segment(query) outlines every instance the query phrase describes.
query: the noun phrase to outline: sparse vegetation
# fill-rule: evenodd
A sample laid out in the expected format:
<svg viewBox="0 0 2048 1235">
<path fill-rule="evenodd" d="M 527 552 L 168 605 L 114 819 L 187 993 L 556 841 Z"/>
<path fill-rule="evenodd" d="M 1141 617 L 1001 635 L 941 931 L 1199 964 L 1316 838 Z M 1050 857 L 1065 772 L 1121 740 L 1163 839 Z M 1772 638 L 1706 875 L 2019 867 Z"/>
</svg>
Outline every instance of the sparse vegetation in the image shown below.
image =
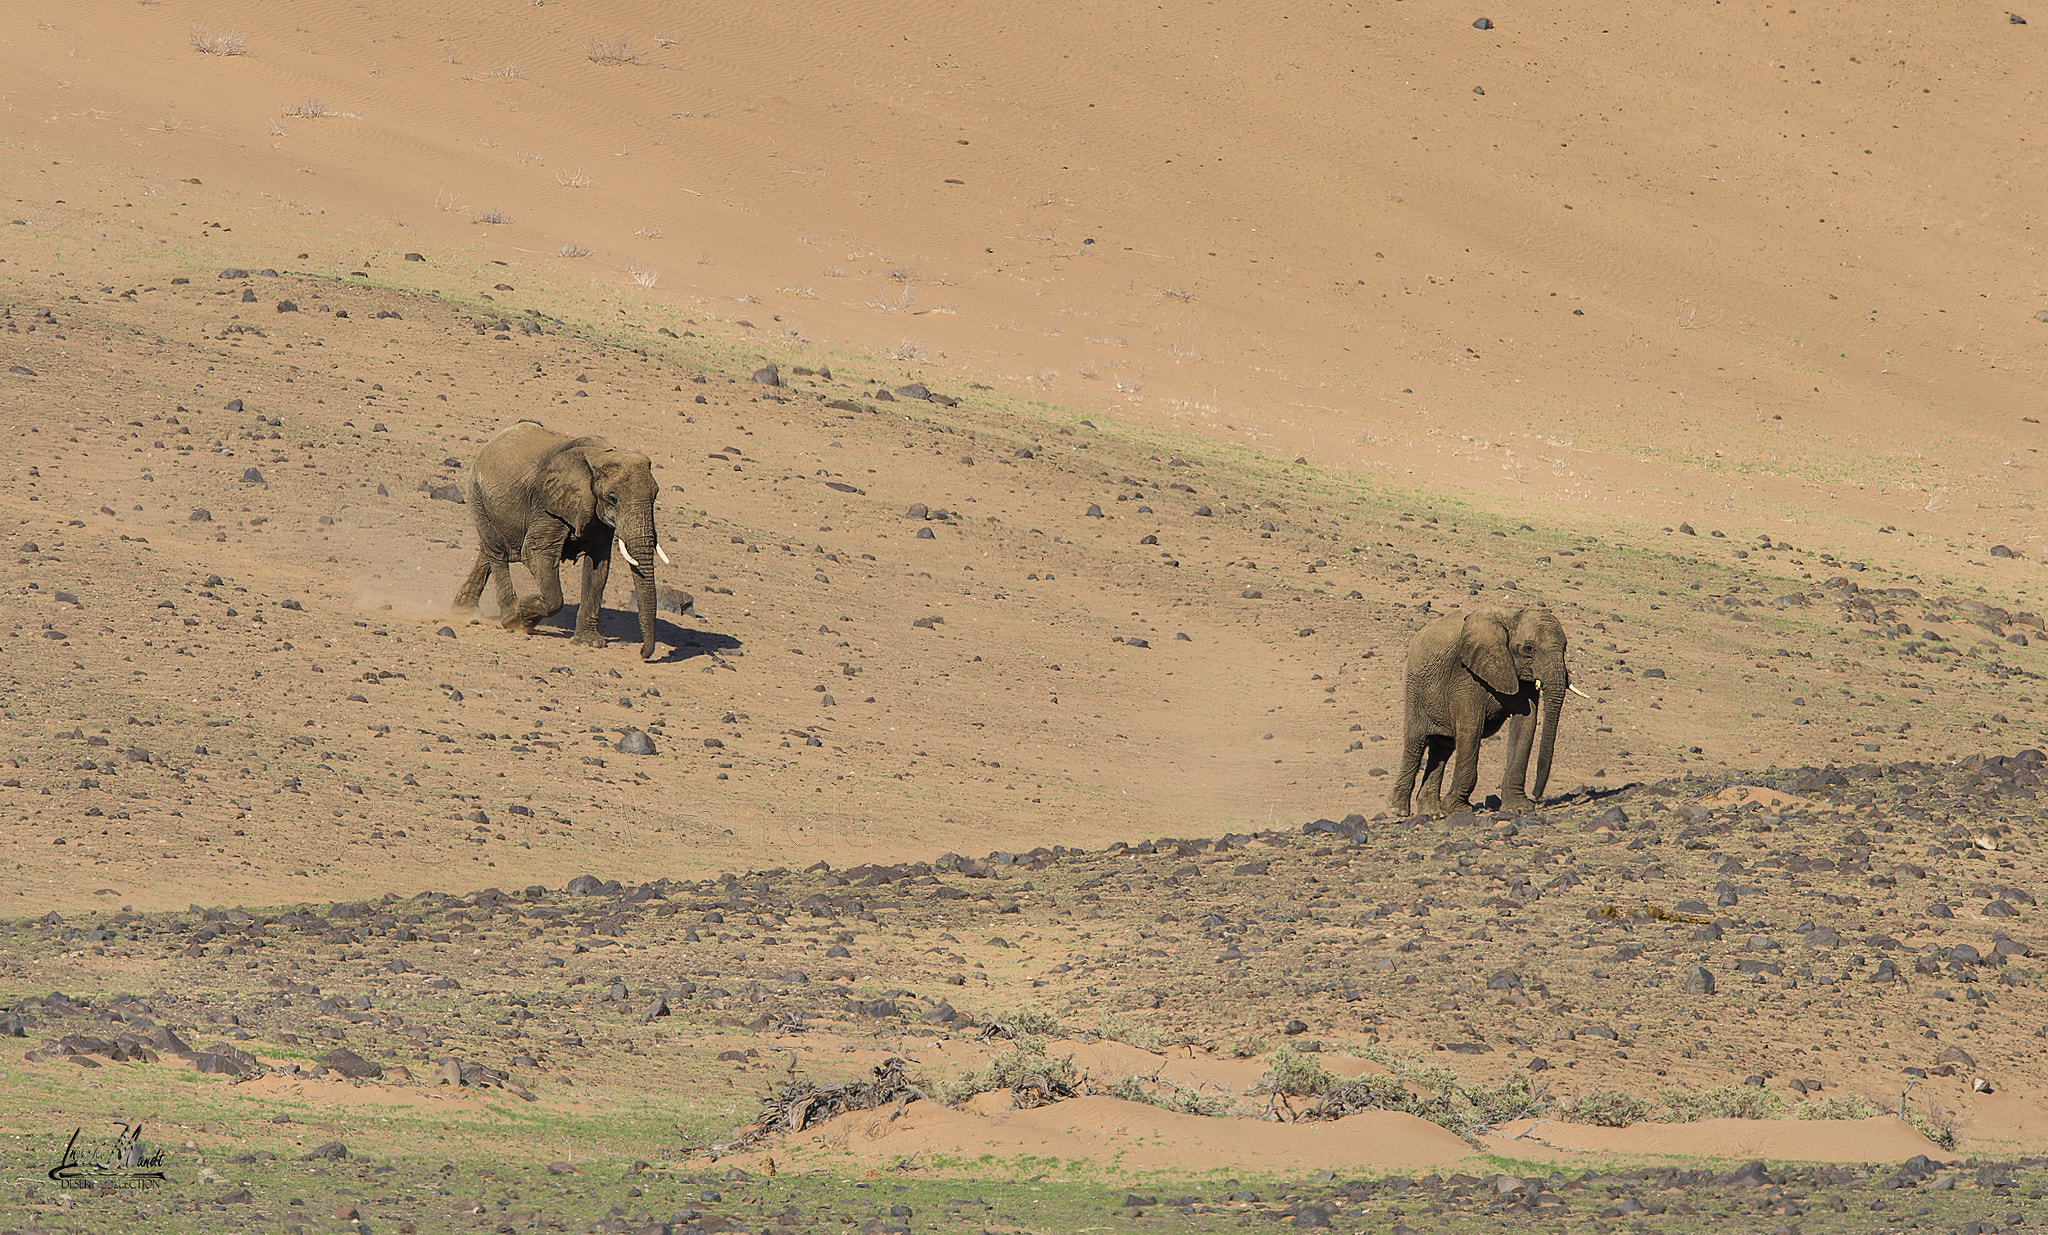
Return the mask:
<svg viewBox="0 0 2048 1235">
<path fill-rule="evenodd" d="M 1336 1079 L 1313 1055 L 1300 1053 L 1283 1046 L 1268 1058 L 1269 1070 L 1259 1085 L 1260 1091 L 1282 1096 L 1305 1097 L 1323 1094 L 1336 1083 Z"/>
<path fill-rule="evenodd" d="M 651 289 L 657 285 L 660 275 L 659 270 L 636 262 L 627 262 L 623 268 L 624 272 L 631 281 L 641 287 Z"/>
<path fill-rule="evenodd" d="M 1150 1105 L 1178 1113 L 1210 1117 L 1227 1117 L 1236 1110 L 1237 1104 L 1230 1098 L 1219 1094 L 1205 1095 L 1196 1089 L 1154 1076 L 1141 1077 L 1127 1075 L 1096 1091 L 1107 1096 Z"/>
<path fill-rule="evenodd" d="M 1012 1104 L 1021 1110 L 1043 1105 L 1076 1095 L 1083 1079 L 1070 1057 L 1052 1058 L 1045 1053 L 1043 1040 L 1030 1036 L 1019 1041 L 1014 1048 L 990 1061 L 986 1067 L 966 1072 L 958 1080 L 943 1088 L 945 1103 L 956 1106 L 980 1093 L 1007 1089 L 1012 1093 Z"/>
<path fill-rule="evenodd" d="M 502 225 L 511 222 L 509 218 L 502 209 L 492 208 L 477 212 L 472 215 L 472 222 L 478 224 Z"/>
<path fill-rule="evenodd" d="M 214 31 L 203 28 L 194 28 L 189 35 L 189 45 L 203 54 L 219 56 L 236 56 L 248 54 L 246 37 L 234 30 Z"/>
<path fill-rule="evenodd" d="M 580 168 L 572 172 L 557 171 L 556 176 L 557 182 L 565 187 L 579 189 L 588 187 L 595 182 Z"/>
<path fill-rule="evenodd" d="M 1122 1016 L 1111 1016 L 1103 1019 L 1096 1030 L 1102 1038 L 1118 1041 L 1144 1050 L 1155 1051 L 1161 1050 L 1173 1041 L 1172 1037 L 1154 1026 Z"/>
<path fill-rule="evenodd" d="M 638 62 L 644 54 L 632 49 L 626 37 L 622 35 L 613 38 L 589 40 L 585 45 L 586 56 L 591 61 L 598 64 L 610 66 L 630 65 Z"/>
<path fill-rule="evenodd" d="M 1233 1039 L 1224 1047 L 1224 1053 L 1233 1058 L 1251 1058 L 1265 1053 L 1268 1048 L 1268 1040 L 1262 1035 L 1248 1032 Z"/>
<path fill-rule="evenodd" d="M 557 251 L 562 256 L 570 258 L 586 258 L 593 255 L 594 250 L 587 246 L 574 242 L 564 243 Z"/>
<path fill-rule="evenodd" d="M 1470 1142 L 1504 1122 L 1542 1113 L 1550 1105 L 1547 1097 L 1535 1088 L 1526 1075 L 1517 1074 L 1496 1085 L 1463 1085 L 1452 1079 L 1436 1087 L 1434 1092 L 1419 1092 L 1410 1080 L 1390 1075 L 1368 1075 L 1328 1087 L 1317 1102 L 1296 1117 L 1306 1120 L 1334 1119 L 1367 1110 L 1396 1110 L 1434 1122 Z M 1417 1069 L 1421 1074 L 1448 1075 L 1437 1069 Z"/>
<path fill-rule="evenodd" d="M 1861 1120 L 1880 1114 L 1882 1110 L 1874 1103 L 1857 1094 L 1844 1093 L 1800 1102 L 1793 1107 L 1793 1117 L 1803 1120 Z"/>
<path fill-rule="evenodd" d="M 1051 1013 L 1035 1009 L 1019 1009 L 990 1015 L 983 1023 L 981 1037 L 1006 1039 L 1016 1041 L 1031 1037 L 1050 1038 L 1064 1038 L 1069 1036 L 1067 1028 Z"/>
<path fill-rule="evenodd" d="M 1785 1100 L 1775 1093 L 1757 1086 L 1731 1084 L 1703 1090 L 1690 1090 L 1675 1086 L 1666 1088 L 1661 1095 L 1667 1108 L 1664 1122 L 1683 1123 L 1713 1118 L 1764 1119 L 1779 1117 L 1787 1110 Z"/>
<path fill-rule="evenodd" d="M 915 303 L 917 298 L 915 290 L 906 283 L 893 298 L 885 294 L 872 297 L 868 302 L 871 307 L 887 312 L 908 312 Z"/>
<path fill-rule="evenodd" d="M 913 362 L 922 362 L 928 359 L 930 353 L 926 344 L 913 338 L 905 338 L 888 353 L 890 359 Z"/>
<path fill-rule="evenodd" d="M 1618 1128 L 1650 1120 L 1655 1108 L 1649 1101 L 1619 1091 L 1609 1090 L 1593 1090 L 1558 1104 L 1557 1117 L 1568 1122 Z"/>
<path fill-rule="evenodd" d="M 316 119 L 329 115 L 329 109 L 323 100 L 316 98 L 307 98 L 294 105 L 286 105 L 281 113 L 287 116 L 305 119 Z"/>
<path fill-rule="evenodd" d="M 1955 1150 L 1963 1120 L 1959 1113 L 1931 1100 L 1920 1106 L 1904 1104 L 1906 1123 L 1945 1150 Z"/>
</svg>

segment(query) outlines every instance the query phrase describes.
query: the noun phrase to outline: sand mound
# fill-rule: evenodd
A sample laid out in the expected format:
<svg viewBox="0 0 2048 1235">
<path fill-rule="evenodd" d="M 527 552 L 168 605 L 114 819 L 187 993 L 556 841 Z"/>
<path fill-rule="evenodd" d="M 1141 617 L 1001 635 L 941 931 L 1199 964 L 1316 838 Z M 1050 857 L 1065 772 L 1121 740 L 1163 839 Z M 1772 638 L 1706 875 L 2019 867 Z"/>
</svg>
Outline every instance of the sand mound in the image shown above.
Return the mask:
<svg viewBox="0 0 2048 1235">
<path fill-rule="evenodd" d="M 1083 1075 L 1102 1081 L 1128 1076 L 1150 1077 L 1193 1089 L 1237 1095 L 1249 1093 L 1271 1068 L 1267 1056 L 1236 1058 L 1202 1052 L 1157 1053 L 1108 1038 L 1090 1042 L 1056 1039 L 1046 1042 L 1045 1051 L 1052 1058 L 1069 1058 Z M 961 1068 L 976 1068 L 1012 1048 L 1006 1041 L 939 1040 L 917 1050 L 920 1063 L 944 1063 Z M 1342 1078 L 1387 1073 L 1385 1066 L 1373 1060 L 1355 1056 L 1327 1053 L 1316 1056 L 1323 1069 Z"/>
<path fill-rule="evenodd" d="M 1883 1116 L 1843 1121 L 1713 1119 L 1681 1124 L 1638 1124 L 1619 1129 L 1543 1120 L 1522 1120 L 1503 1125 L 1498 1134 L 1485 1138 L 1489 1151 L 1521 1159 L 1543 1161 L 1579 1154 L 1628 1157 L 1737 1158 L 1829 1162 L 1901 1162 L 1920 1154 L 1940 1159 L 1946 1152 L 1897 1118 Z"/>
<path fill-rule="evenodd" d="M 1392 1112 L 1370 1112 L 1327 1123 L 1289 1124 L 1183 1115 L 1120 1099 L 1092 1096 L 1029 1110 L 982 1115 L 925 1102 L 912 1103 L 892 1122 L 887 1110 L 863 1112 L 830 1120 L 777 1148 L 772 1155 L 784 1161 L 826 1155 L 892 1161 L 916 1154 L 1006 1158 L 1026 1155 L 1119 1162 L 1126 1169 L 1195 1172 L 1225 1168 L 1250 1172 L 1268 1171 L 1441 1168 L 1473 1155 L 1472 1148 L 1450 1132 L 1416 1117 Z"/>
</svg>

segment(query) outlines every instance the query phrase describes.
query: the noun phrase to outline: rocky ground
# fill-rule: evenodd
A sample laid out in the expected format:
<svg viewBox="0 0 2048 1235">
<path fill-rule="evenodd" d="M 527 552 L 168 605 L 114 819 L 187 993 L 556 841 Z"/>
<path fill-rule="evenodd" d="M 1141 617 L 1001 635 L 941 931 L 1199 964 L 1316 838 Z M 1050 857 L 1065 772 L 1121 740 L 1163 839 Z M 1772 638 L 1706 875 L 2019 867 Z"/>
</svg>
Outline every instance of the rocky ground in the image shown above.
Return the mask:
<svg viewBox="0 0 2048 1235">
<path fill-rule="evenodd" d="M 423 1228 L 490 1228 L 524 1203 L 546 1221 L 598 1221 L 597 1230 L 699 1220 L 692 1212 L 762 1230 L 944 1211 L 946 1221 L 1060 1230 L 1019 1197 L 935 1205 L 966 1160 L 807 1148 L 800 1134 L 748 1146 L 737 1169 L 715 1161 L 745 1134 L 766 1093 L 799 1077 L 817 1085 L 904 1060 L 923 1097 L 961 1102 L 976 1089 L 1000 1090 L 989 1065 L 1017 1052 L 1088 1059 L 1072 1089 L 1170 1106 L 1205 1097 L 1216 1119 L 1313 1120 L 1316 1094 L 1288 1094 L 1284 1066 L 1330 1059 L 1333 1071 L 1478 1091 L 1533 1083 L 1501 1128 L 1468 1127 L 1476 1152 L 1462 1168 L 1343 1179 L 1326 1172 L 1143 1199 L 1154 1185 L 1081 1160 L 1047 1162 L 1048 1205 L 1104 1208 L 1134 1222 L 1159 1208 L 1201 1227 L 1278 1214 L 1303 1227 L 1374 1212 L 1375 1220 L 1554 1214 L 1570 1223 L 1625 1218 L 1672 1231 L 1703 1215 L 1803 1218 L 1802 1230 L 1992 1223 L 2036 1207 L 2045 1175 L 2025 1152 L 2038 1127 L 2039 1037 L 2047 1030 L 2035 913 L 2038 859 L 2022 828 L 2032 818 L 2043 758 L 2033 750 L 1938 766 L 1866 764 L 1726 782 L 1668 780 L 1550 804 L 1541 814 L 1303 825 L 1213 838 L 1147 838 L 1102 848 L 934 856 L 916 862 L 625 884 L 592 874 L 564 886 L 427 892 L 288 910 L 55 914 L 9 924 L 6 951 L 23 980 L 68 973 L 79 990 L 17 1001 L 4 1023 L 27 1053 L 17 1092 L 51 1096 L 117 1086 L 129 1095 L 115 1114 L 183 1139 L 185 1164 L 218 1177 L 123 1199 L 128 1220 L 294 1219 L 290 1193 L 343 1199 Z M 1713 1091 L 1763 1120 L 1842 1118 L 1898 1109 L 1932 1142 L 1929 1166 L 1586 1171 L 1586 1156 L 1542 1154 L 1546 1128 L 1597 1118 L 1594 1100 L 1635 1102 L 1636 1129 L 1699 1118 L 1687 1099 Z M 470 1163 L 502 1143 L 498 1171 L 537 1178 L 540 1196 L 495 1199 Z M 403 1128 L 432 1126 L 455 1164 L 424 1175 Z M 86 1202 L 28 1195 L 52 1230 Z M 912 1214 L 848 1190 L 905 1187 Z M 610 1150 L 574 1166 L 576 1148 L 609 1129 Z M 18 1139 L 17 1157 L 50 1150 L 49 1134 Z"/>
</svg>

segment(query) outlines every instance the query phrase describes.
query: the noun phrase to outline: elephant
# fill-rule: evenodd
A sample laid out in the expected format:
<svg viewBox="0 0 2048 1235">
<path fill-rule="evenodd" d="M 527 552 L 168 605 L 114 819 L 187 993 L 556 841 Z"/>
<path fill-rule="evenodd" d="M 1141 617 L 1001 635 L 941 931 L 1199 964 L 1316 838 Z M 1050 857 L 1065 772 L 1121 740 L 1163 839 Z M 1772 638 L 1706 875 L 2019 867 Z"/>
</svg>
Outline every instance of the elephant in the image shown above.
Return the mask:
<svg viewBox="0 0 2048 1235">
<path fill-rule="evenodd" d="M 494 581 L 503 627 L 532 634 L 536 623 L 560 611 L 564 603 L 558 568 L 563 561 L 583 557 L 582 592 L 572 644 L 601 647 L 608 642 L 597 628 L 615 543 L 633 573 L 643 661 L 655 652 L 656 604 L 655 560 L 669 564 L 655 534 L 654 509 L 658 488 L 646 455 L 616 448 L 600 437 L 566 437 L 524 419 L 498 432 L 480 449 L 465 478 L 464 491 L 479 537 L 475 563 L 453 602 L 456 613 L 474 615 L 486 579 Z M 519 598 L 508 566 L 523 561 L 541 586 L 538 598 Z"/>
<path fill-rule="evenodd" d="M 1416 811 L 1439 816 L 1469 807 L 1468 797 L 1476 784 L 1480 742 L 1507 724 L 1510 750 L 1499 793 L 1503 809 L 1532 810 L 1547 786 L 1557 730 L 1567 689 L 1586 697 L 1571 684 L 1566 664 L 1567 639 L 1561 623 L 1548 608 L 1488 608 L 1446 615 L 1427 623 L 1410 641 L 1404 674 L 1404 728 L 1401 764 L 1389 798 L 1390 810 L 1406 816 L 1419 771 L 1423 780 Z M 1523 793 L 1533 743 L 1537 757 L 1531 794 Z M 1448 786 L 1439 794 L 1447 763 L 1451 767 Z"/>
</svg>

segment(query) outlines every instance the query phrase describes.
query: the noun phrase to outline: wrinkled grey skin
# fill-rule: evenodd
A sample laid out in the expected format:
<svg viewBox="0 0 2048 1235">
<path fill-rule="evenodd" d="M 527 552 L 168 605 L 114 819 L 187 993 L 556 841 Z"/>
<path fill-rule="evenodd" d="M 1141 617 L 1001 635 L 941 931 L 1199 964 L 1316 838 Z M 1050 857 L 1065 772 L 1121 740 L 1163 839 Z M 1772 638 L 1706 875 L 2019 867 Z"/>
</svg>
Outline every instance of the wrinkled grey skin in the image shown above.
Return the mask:
<svg viewBox="0 0 2048 1235">
<path fill-rule="evenodd" d="M 1437 618 L 1415 634 L 1405 664 L 1403 757 L 1388 802 L 1393 813 L 1406 815 L 1419 771 L 1423 782 L 1414 804 L 1417 814 L 1442 815 L 1469 807 L 1469 796 L 1476 783 L 1480 741 L 1507 725 L 1510 751 L 1499 793 L 1504 810 L 1530 810 L 1546 789 L 1564 696 L 1570 684 L 1565 662 L 1567 642 L 1562 626 L 1548 609 L 1489 608 Z M 1523 793 L 1532 744 L 1538 754 L 1530 794 Z M 1439 793 L 1447 763 L 1450 768 L 1449 784 Z"/>
<path fill-rule="evenodd" d="M 647 456 L 615 448 L 598 437 L 567 438 L 528 420 L 501 430 L 481 448 L 465 479 L 465 495 L 477 529 L 478 550 L 474 565 L 453 603 L 458 614 L 474 615 L 486 579 L 494 582 L 504 628 L 532 633 L 536 624 L 560 611 L 564 604 L 559 574 L 560 562 L 583 557 L 582 592 L 573 643 L 601 648 L 607 641 L 597 628 L 615 540 L 623 543 L 633 576 L 644 660 L 653 657 L 655 646 L 656 485 Z M 509 563 L 523 561 L 541 586 L 539 597 L 519 599 L 510 575 Z"/>
</svg>

